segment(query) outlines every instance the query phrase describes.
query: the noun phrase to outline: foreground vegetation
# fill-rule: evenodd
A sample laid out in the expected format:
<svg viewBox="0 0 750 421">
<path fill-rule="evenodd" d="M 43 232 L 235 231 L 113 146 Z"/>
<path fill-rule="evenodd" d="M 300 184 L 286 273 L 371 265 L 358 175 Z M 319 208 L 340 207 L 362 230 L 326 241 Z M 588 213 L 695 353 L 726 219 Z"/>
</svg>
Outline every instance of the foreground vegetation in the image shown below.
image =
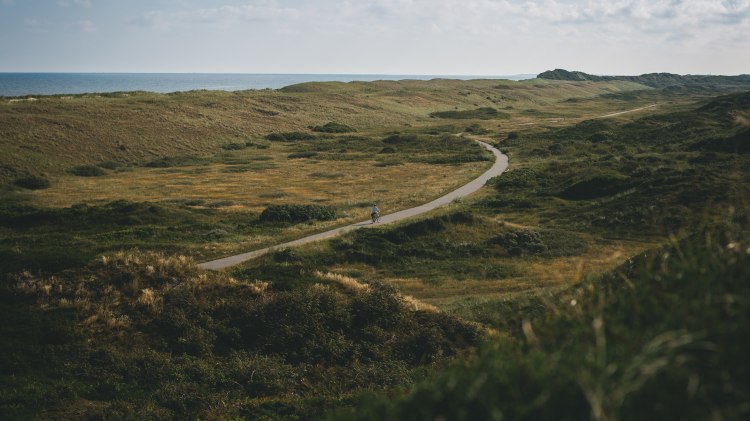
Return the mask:
<svg viewBox="0 0 750 421">
<path fill-rule="evenodd" d="M 0 214 L 0 414 L 9 419 L 131 418 L 360 419 L 518 419 L 742 418 L 748 415 L 747 342 L 750 190 L 750 93 L 734 92 L 738 85 L 653 89 L 636 81 L 438 81 L 304 84 L 270 92 L 156 94 L 140 93 L 5 100 L 1 105 L 2 179 Z M 365 218 L 373 199 L 387 212 L 421 204 L 473 178 L 491 163 L 472 138 L 495 143 L 510 156 L 511 169 L 472 197 L 413 221 L 356 231 L 331 241 L 275 252 L 224 273 L 201 271 L 194 262 L 266 245 Z"/>
</svg>

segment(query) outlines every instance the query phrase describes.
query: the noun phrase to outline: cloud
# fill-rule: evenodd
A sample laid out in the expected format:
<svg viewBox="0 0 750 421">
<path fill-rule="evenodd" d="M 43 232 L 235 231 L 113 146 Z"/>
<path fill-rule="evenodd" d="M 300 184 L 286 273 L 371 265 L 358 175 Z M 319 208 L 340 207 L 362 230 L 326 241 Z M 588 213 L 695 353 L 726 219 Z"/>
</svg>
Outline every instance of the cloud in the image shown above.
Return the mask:
<svg viewBox="0 0 750 421">
<path fill-rule="evenodd" d="M 79 6 L 84 7 L 91 7 L 91 0 L 58 0 L 57 2 L 58 6 L 63 7 Z"/>
<path fill-rule="evenodd" d="M 90 33 L 95 31 L 95 26 L 93 22 L 89 20 L 81 20 L 76 23 L 76 24 L 83 32 Z"/>
<path fill-rule="evenodd" d="M 166 30 L 177 28 L 192 28 L 198 26 L 206 26 L 226 28 L 231 27 L 243 22 L 260 22 L 275 23 L 296 20 L 300 15 L 299 10 L 291 7 L 277 7 L 274 2 L 265 2 L 257 5 L 251 4 L 236 6 L 228 5 L 212 8 L 206 8 L 175 12 L 149 11 L 130 21 L 140 26 L 142 26 Z"/>
</svg>

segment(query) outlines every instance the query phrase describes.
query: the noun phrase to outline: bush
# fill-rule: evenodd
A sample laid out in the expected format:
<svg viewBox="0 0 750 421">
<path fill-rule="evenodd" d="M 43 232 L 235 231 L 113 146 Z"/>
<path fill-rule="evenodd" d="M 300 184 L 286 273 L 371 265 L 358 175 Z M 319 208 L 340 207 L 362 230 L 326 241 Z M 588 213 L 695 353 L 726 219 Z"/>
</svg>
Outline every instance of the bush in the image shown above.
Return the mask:
<svg viewBox="0 0 750 421">
<path fill-rule="evenodd" d="M 297 152 L 289 154 L 287 157 L 291 159 L 302 158 L 309 158 L 318 155 L 318 153 L 314 151 L 305 151 L 301 152 Z"/>
<path fill-rule="evenodd" d="M 102 176 L 107 173 L 101 168 L 97 166 L 91 165 L 83 165 L 79 166 L 73 167 L 70 171 L 73 175 L 85 177 L 89 177 Z"/>
<path fill-rule="evenodd" d="M 589 177 L 576 182 L 565 189 L 560 193 L 560 197 L 570 200 L 587 200 L 616 194 L 626 190 L 632 186 L 627 177 L 617 174 L 603 174 Z"/>
<path fill-rule="evenodd" d="M 330 122 L 322 126 L 315 126 L 311 129 L 316 132 L 333 133 L 345 133 L 356 132 L 356 130 L 349 126 L 343 124 L 332 122 Z"/>
<path fill-rule="evenodd" d="M 32 175 L 32 176 L 21 177 L 14 180 L 15 185 L 26 189 L 33 190 L 45 189 L 50 187 L 50 182 L 46 178 Z"/>
<path fill-rule="evenodd" d="M 519 229 L 505 232 L 489 240 L 490 244 L 496 244 L 502 246 L 509 256 L 534 255 L 546 257 L 572 256 L 577 255 L 585 251 L 586 247 L 586 242 L 575 234 L 567 231 L 550 229 L 546 230 L 523 230 Z"/>
<path fill-rule="evenodd" d="M 468 133 L 479 135 L 489 134 L 488 130 L 482 127 L 478 124 L 473 124 L 467 127 L 466 127 L 464 131 Z"/>
<path fill-rule="evenodd" d="M 236 143 L 229 143 L 221 145 L 221 148 L 225 150 L 241 150 L 246 148 L 248 144 Z"/>
<path fill-rule="evenodd" d="M 120 167 L 121 165 L 120 163 L 113 161 L 106 161 L 98 164 L 96 165 L 98 166 L 105 169 L 114 170 Z"/>
<path fill-rule="evenodd" d="M 383 142 L 388 144 L 411 143 L 417 140 L 417 136 L 413 134 L 401 134 L 397 133 L 388 136 L 382 140 Z"/>
<path fill-rule="evenodd" d="M 488 107 L 484 107 L 471 110 L 465 110 L 459 111 L 455 110 L 429 113 L 431 118 L 458 119 L 479 119 L 483 120 L 496 119 L 505 119 L 510 118 L 510 114 L 503 113 L 494 108 Z"/>
<path fill-rule="evenodd" d="M 298 141 L 313 140 L 317 138 L 310 133 L 298 132 L 287 132 L 285 133 L 273 133 L 266 136 L 266 139 L 272 141 L 279 141 L 283 142 Z"/>
<path fill-rule="evenodd" d="M 289 222 L 294 223 L 311 221 L 315 220 L 322 221 L 333 220 L 337 218 L 335 208 L 329 206 L 311 205 L 300 205 L 286 204 L 284 205 L 272 205 L 265 209 L 261 214 L 259 220 L 265 222 Z"/>
</svg>

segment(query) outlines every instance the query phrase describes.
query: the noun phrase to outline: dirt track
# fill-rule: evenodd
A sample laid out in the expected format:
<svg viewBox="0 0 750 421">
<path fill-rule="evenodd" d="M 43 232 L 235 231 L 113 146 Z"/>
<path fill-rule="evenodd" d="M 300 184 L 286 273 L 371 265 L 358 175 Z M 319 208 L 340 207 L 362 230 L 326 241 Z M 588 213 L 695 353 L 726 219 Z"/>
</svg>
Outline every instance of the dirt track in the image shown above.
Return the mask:
<svg viewBox="0 0 750 421">
<path fill-rule="evenodd" d="M 441 197 L 423 205 L 382 216 L 379 223 L 374 226 L 392 223 L 422 214 L 448 204 L 456 199 L 464 197 L 480 189 L 490 179 L 501 174 L 508 168 L 508 157 L 486 142 L 476 141 L 495 155 L 495 162 L 491 168 L 474 180 L 463 186 Z M 298 246 L 309 243 L 334 237 L 354 230 L 373 226 L 372 222 L 368 220 L 305 237 L 300 239 L 253 251 L 198 264 L 202 269 L 218 270 L 236 265 L 261 256 L 271 251 L 286 248 Z"/>
</svg>

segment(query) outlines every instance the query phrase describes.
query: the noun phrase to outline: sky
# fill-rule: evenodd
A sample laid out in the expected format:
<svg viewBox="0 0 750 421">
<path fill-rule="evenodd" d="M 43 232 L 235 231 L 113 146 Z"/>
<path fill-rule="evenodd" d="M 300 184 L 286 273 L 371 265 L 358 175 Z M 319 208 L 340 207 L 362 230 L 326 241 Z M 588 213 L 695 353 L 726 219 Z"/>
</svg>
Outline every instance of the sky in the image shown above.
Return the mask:
<svg viewBox="0 0 750 421">
<path fill-rule="evenodd" d="M 595 74 L 626 75 L 659 72 L 686 74 L 750 74 L 750 0 L 541 0 L 317 0 L 0 0 L 0 72 L 139 72 L 452 75 L 498 75 L 533 74 L 558 67 Z"/>
</svg>

